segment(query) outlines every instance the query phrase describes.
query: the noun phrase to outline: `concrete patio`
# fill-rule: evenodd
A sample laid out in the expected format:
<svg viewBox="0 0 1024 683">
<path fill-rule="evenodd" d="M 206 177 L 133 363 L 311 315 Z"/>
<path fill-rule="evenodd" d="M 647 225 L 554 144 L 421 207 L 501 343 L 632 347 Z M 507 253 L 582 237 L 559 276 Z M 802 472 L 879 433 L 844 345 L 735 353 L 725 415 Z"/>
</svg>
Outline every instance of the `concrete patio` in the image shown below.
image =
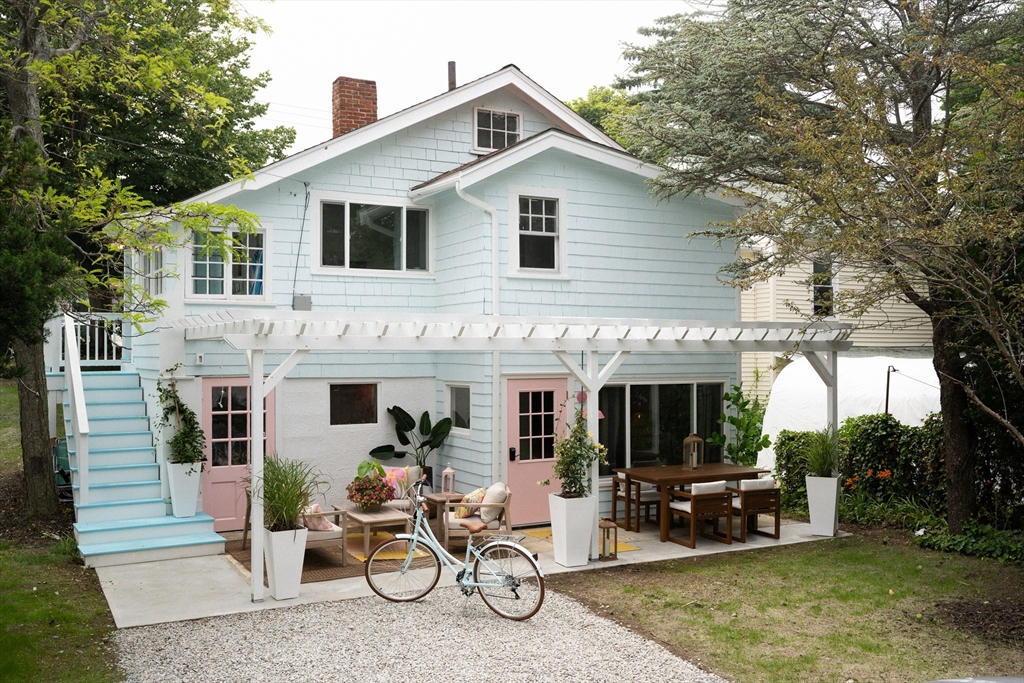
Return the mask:
<svg viewBox="0 0 1024 683">
<path fill-rule="evenodd" d="M 342 600 L 370 596 L 371 592 L 363 576 L 303 584 L 300 597 L 280 602 L 268 596 L 263 603 L 251 602 L 250 574 L 228 554 L 97 568 L 97 574 L 117 627 L 124 628 L 287 607 L 311 603 Z M 639 532 L 618 531 L 619 542 L 635 546 L 637 550 L 619 553 L 616 561 L 592 561 L 586 566 L 569 569 L 555 563 L 550 542 L 527 535 L 522 544 L 537 555 L 545 575 L 730 552 L 743 552 L 767 547 L 809 542 L 823 538 L 810 535 L 810 524 L 789 522 L 783 518 L 780 540 L 750 534 L 746 544 L 735 542 L 729 545 L 705 539 L 698 539 L 697 548 L 692 550 L 674 543 L 660 543 L 656 526 L 645 523 Z M 443 569 L 439 586 L 454 585 L 454 579 L 449 571 Z"/>
</svg>

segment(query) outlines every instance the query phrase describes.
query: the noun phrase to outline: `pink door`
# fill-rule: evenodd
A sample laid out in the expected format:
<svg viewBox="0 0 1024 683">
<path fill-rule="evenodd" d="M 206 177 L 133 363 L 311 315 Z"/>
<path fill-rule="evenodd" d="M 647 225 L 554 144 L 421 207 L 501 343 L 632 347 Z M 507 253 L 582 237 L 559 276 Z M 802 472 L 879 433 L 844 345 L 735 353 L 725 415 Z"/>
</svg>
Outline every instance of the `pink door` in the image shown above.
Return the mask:
<svg viewBox="0 0 1024 683">
<path fill-rule="evenodd" d="M 242 530 L 246 505 L 246 491 L 250 475 L 250 448 L 249 429 L 250 407 L 248 377 L 235 378 L 206 378 L 203 382 L 203 427 L 206 437 L 206 465 L 202 478 L 202 492 L 203 510 L 215 519 L 214 531 Z M 264 400 L 264 455 L 272 454 L 275 450 L 274 421 L 274 392 Z"/>
<path fill-rule="evenodd" d="M 558 481 L 554 481 L 548 486 L 541 486 L 536 482 L 552 479 L 555 434 L 564 432 L 566 418 L 564 414 L 567 395 L 567 379 L 508 380 L 508 436 L 507 453 L 509 458 L 508 471 L 509 487 L 513 494 L 510 515 L 515 526 L 550 522 L 548 493 L 559 491 Z M 514 460 L 511 449 L 515 449 Z"/>
</svg>

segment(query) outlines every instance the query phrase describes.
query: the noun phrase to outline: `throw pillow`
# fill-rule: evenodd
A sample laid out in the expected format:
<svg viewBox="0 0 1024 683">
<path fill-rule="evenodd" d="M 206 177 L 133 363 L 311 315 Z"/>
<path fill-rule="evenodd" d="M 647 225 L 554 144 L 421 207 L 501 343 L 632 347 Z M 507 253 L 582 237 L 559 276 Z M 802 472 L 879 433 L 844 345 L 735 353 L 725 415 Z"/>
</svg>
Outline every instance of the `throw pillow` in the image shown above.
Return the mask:
<svg viewBox="0 0 1024 683">
<path fill-rule="evenodd" d="M 488 488 L 482 502 L 486 504 L 494 504 L 494 506 L 485 506 L 480 508 L 480 513 L 481 521 L 485 524 L 489 524 L 497 519 L 502 510 L 498 505 L 504 504 L 506 499 L 506 488 L 504 482 L 497 482 Z"/>
<path fill-rule="evenodd" d="M 463 498 L 462 503 L 478 503 L 482 502 L 488 489 L 483 487 L 466 494 Z M 460 519 L 467 518 L 474 515 L 480 508 L 477 506 L 464 505 L 459 507 L 456 512 L 455 518 Z"/>
<path fill-rule="evenodd" d="M 302 518 L 304 526 L 310 530 L 315 531 L 333 531 L 334 525 L 329 521 L 327 517 L 307 517 L 306 515 L 314 513 L 318 513 L 322 512 L 321 508 L 319 504 L 314 504 L 304 508 Z"/>
<path fill-rule="evenodd" d="M 408 476 L 408 467 L 399 468 L 385 468 L 386 479 L 392 486 L 395 492 L 394 499 L 398 500 L 405 499 L 409 483 Z"/>
</svg>

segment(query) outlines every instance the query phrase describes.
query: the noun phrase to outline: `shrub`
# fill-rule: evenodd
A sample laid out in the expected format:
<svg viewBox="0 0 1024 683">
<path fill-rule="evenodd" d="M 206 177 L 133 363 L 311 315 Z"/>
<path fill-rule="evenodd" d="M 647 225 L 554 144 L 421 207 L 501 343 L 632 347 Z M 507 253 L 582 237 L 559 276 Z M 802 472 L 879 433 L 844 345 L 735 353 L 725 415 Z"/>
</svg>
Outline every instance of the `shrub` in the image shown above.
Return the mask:
<svg viewBox="0 0 1024 683">
<path fill-rule="evenodd" d="M 807 499 L 805 478 L 807 469 L 802 457 L 812 436 L 811 432 L 798 432 L 783 430 L 777 435 L 775 445 L 776 462 L 775 466 L 777 479 L 780 490 L 780 504 L 783 509 L 797 511 L 807 511 Z"/>
<path fill-rule="evenodd" d="M 922 547 L 974 556 L 1019 563 L 1024 561 L 1024 530 L 998 530 L 990 525 L 972 522 L 965 525 L 963 534 L 951 535 L 943 531 L 926 531 L 918 537 L 917 543 Z"/>
</svg>

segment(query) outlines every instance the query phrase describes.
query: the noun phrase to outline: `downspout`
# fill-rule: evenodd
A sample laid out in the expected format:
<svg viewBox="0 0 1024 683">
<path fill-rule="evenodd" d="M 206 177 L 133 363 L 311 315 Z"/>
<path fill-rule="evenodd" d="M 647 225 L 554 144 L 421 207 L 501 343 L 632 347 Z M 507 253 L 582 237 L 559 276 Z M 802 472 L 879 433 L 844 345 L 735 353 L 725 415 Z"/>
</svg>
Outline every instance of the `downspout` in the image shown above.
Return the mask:
<svg viewBox="0 0 1024 683">
<path fill-rule="evenodd" d="M 465 201 L 489 214 L 491 218 L 491 264 L 492 268 L 491 296 L 492 302 L 490 314 L 494 316 L 499 315 L 499 222 L 497 210 L 492 206 L 462 191 L 461 176 L 455 183 L 456 194 Z M 502 480 L 507 481 L 507 476 L 502 470 L 500 417 L 500 352 L 492 350 L 492 481 Z"/>
</svg>

